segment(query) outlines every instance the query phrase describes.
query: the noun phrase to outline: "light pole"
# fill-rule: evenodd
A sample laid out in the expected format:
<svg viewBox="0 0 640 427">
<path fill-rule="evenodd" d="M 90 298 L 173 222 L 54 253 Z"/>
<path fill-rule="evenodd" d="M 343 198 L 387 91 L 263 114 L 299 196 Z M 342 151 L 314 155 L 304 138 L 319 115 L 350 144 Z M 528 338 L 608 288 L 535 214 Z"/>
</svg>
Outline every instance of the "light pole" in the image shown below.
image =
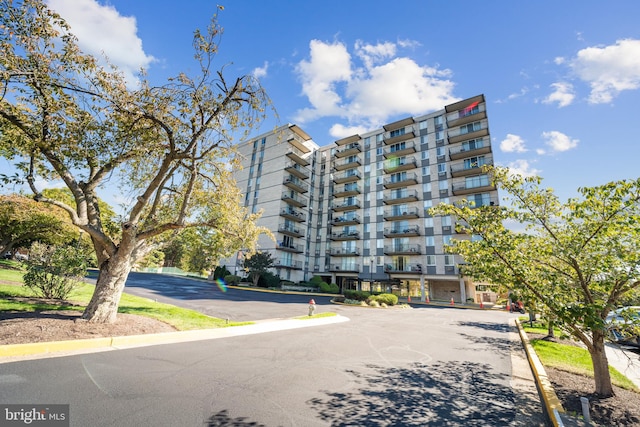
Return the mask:
<svg viewBox="0 0 640 427">
<path fill-rule="evenodd" d="M 373 266 L 375 259 L 375 257 L 374 256 L 370 256 L 369 260 L 370 262 L 370 287 L 369 291 L 372 292 L 373 292 Z"/>
</svg>

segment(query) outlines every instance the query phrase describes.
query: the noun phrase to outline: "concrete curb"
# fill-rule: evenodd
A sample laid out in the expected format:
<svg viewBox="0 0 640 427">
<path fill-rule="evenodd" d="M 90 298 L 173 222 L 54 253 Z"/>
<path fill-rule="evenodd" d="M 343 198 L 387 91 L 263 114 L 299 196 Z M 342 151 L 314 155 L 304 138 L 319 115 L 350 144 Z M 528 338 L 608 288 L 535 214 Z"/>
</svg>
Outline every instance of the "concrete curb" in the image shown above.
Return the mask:
<svg viewBox="0 0 640 427">
<path fill-rule="evenodd" d="M 543 366 L 531 344 L 526 333 L 522 327 L 518 319 L 514 319 L 516 324 L 537 386 L 542 399 L 543 406 L 549 420 L 554 427 L 560 427 L 564 426 L 561 416 L 565 411 L 549 379 Z"/>
<path fill-rule="evenodd" d="M 155 345 L 224 338 L 315 326 L 325 325 L 349 321 L 349 318 L 339 315 L 333 316 L 307 319 L 305 318 L 277 319 L 266 321 L 259 321 L 250 325 L 228 327 L 224 328 L 171 332 L 153 334 L 96 338 L 80 340 L 60 341 L 20 344 L 0 345 L 0 363 L 11 362 L 6 358 L 12 358 L 39 355 L 53 355 L 57 353 L 91 350 L 100 351 L 114 349 L 121 349 Z"/>
</svg>

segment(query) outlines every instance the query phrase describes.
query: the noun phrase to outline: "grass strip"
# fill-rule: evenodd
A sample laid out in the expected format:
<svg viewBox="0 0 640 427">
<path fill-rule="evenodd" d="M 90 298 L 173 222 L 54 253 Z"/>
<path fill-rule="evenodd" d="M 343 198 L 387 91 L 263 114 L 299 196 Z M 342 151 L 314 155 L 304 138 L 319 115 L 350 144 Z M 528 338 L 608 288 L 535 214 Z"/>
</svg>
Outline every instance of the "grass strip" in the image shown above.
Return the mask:
<svg viewBox="0 0 640 427">
<path fill-rule="evenodd" d="M 168 304 L 155 302 L 149 299 L 123 293 L 117 312 L 144 316 L 165 322 L 180 330 L 208 329 L 251 324 L 254 322 L 228 322 L 224 319 L 211 317 L 193 310 L 178 307 Z M 31 300 L 21 301 L 15 298 L 30 298 L 34 296 L 30 289 L 22 286 L 22 272 L 0 268 L 0 307 L 0 311 L 33 311 L 56 310 L 72 310 L 83 311 L 93 295 L 94 285 L 85 283 L 81 283 L 71 292 L 67 301 L 46 303 L 40 302 L 35 303 Z"/>
</svg>

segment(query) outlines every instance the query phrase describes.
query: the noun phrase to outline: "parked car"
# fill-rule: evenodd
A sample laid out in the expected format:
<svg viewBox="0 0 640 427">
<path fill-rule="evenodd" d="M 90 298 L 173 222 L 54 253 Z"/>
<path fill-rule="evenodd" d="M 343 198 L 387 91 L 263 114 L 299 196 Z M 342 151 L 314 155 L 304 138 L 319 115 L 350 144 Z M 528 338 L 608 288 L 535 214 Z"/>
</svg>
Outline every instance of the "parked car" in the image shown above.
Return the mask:
<svg viewBox="0 0 640 427">
<path fill-rule="evenodd" d="M 640 306 L 626 306 L 610 312 L 605 320 L 608 329 L 609 339 L 615 343 L 640 347 Z"/>
</svg>

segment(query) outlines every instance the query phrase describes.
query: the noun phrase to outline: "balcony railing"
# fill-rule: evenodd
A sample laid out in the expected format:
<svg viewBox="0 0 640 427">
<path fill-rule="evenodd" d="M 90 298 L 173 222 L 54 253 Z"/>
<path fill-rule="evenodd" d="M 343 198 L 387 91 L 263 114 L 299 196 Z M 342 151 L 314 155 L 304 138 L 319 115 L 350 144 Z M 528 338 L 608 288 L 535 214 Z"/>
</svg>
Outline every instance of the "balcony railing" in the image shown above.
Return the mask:
<svg viewBox="0 0 640 427">
<path fill-rule="evenodd" d="M 308 192 L 309 187 L 308 184 L 302 181 L 298 178 L 292 175 L 288 175 L 290 176 L 285 177 L 283 181 L 283 184 L 288 187 L 294 190 L 299 192 L 304 193 Z"/>
<path fill-rule="evenodd" d="M 418 183 L 418 178 L 417 174 L 413 173 L 408 173 L 404 174 L 401 174 L 388 177 L 384 179 L 383 184 L 385 188 L 392 188 L 405 187 L 410 185 L 414 185 Z"/>
<path fill-rule="evenodd" d="M 331 264 L 329 267 L 329 271 L 334 272 L 359 272 L 360 268 L 359 264 Z"/>
<path fill-rule="evenodd" d="M 303 222 L 306 221 L 306 216 L 304 213 L 292 208 L 287 207 L 280 210 L 280 216 L 299 222 Z"/>
<path fill-rule="evenodd" d="M 353 158 L 347 158 L 341 161 L 336 161 L 334 165 L 334 168 L 339 171 L 345 170 L 351 168 L 357 167 L 361 165 L 360 159 L 357 157 Z"/>
<path fill-rule="evenodd" d="M 340 158 L 342 158 L 350 155 L 354 155 L 360 152 L 361 152 L 361 148 L 360 144 L 356 142 L 357 143 L 352 143 L 347 145 L 340 148 L 335 151 L 335 157 Z"/>
<path fill-rule="evenodd" d="M 350 170 L 345 172 L 333 174 L 333 179 L 334 183 L 339 184 L 358 181 L 361 177 L 360 173 L 356 170 Z"/>
<path fill-rule="evenodd" d="M 386 273 L 415 273 L 419 274 L 423 272 L 423 268 L 421 264 L 415 263 L 417 264 L 408 264 L 402 265 L 386 264 L 384 269 Z"/>
<path fill-rule="evenodd" d="M 294 147 L 289 147 L 289 149 L 286 154 L 287 158 L 288 157 L 295 162 L 303 166 L 309 166 L 311 162 L 307 159 L 307 155 L 300 150 Z"/>
<path fill-rule="evenodd" d="M 342 186 L 338 186 L 338 187 L 334 189 L 333 197 L 343 197 L 355 195 L 362 193 L 360 187 L 355 183 L 350 183 Z"/>
<path fill-rule="evenodd" d="M 358 247 L 348 248 L 336 247 L 332 247 L 327 250 L 327 253 L 331 256 L 359 256 L 360 254 L 360 250 Z"/>
<path fill-rule="evenodd" d="M 359 215 L 355 215 L 351 214 L 353 215 L 345 215 L 337 217 L 335 217 L 331 220 L 331 224 L 335 226 L 336 225 L 340 226 L 343 225 L 347 225 L 358 224 L 362 221 Z"/>
<path fill-rule="evenodd" d="M 301 179 L 308 179 L 310 175 L 310 173 L 309 169 L 295 162 L 288 162 L 286 166 L 285 165 L 285 170 L 291 174 Z"/>
<path fill-rule="evenodd" d="M 491 164 L 489 163 L 475 162 L 471 164 L 467 164 L 463 163 L 453 164 L 450 168 L 452 177 L 457 177 L 470 175 L 482 173 L 482 167 L 486 164 Z"/>
<path fill-rule="evenodd" d="M 359 209 L 361 207 L 360 200 L 356 199 L 351 199 L 353 200 L 343 202 L 341 203 L 336 203 L 332 204 L 331 208 L 335 211 L 342 211 Z"/>
<path fill-rule="evenodd" d="M 397 146 L 395 145 L 384 149 L 383 154 L 385 158 L 399 157 L 416 152 L 416 144 L 413 142 L 408 142 L 403 145 Z"/>
<path fill-rule="evenodd" d="M 306 207 L 308 204 L 308 199 L 305 197 L 297 193 L 292 193 L 288 191 L 284 191 L 282 194 L 281 199 L 294 206 L 299 207 Z"/>
<path fill-rule="evenodd" d="M 288 235 L 294 237 L 300 237 L 304 236 L 304 230 L 298 227 L 296 227 L 291 224 L 279 224 L 278 229 L 278 231 L 286 235 Z"/>
<path fill-rule="evenodd" d="M 287 259 L 276 259 L 273 265 L 277 268 L 285 268 L 292 269 L 301 270 L 304 264 L 300 261 L 295 261 Z"/>
<path fill-rule="evenodd" d="M 449 151 L 449 156 L 451 160 L 456 160 L 492 152 L 490 143 L 481 140 L 476 142 L 473 146 L 466 146 L 462 145 L 457 147 L 451 148 Z"/>
<path fill-rule="evenodd" d="M 358 240 L 360 237 L 360 233 L 357 231 L 344 231 L 342 232 L 333 232 L 329 235 L 329 239 L 332 240 L 336 241 L 353 240 Z"/>
<path fill-rule="evenodd" d="M 402 191 L 394 190 L 389 193 L 385 194 L 382 201 L 386 204 L 403 203 L 405 202 L 416 201 L 418 200 L 418 192 L 415 190 L 406 190 Z"/>
<path fill-rule="evenodd" d="M 391 245 L 384 245 L 384 253 L 388 255 L 418 255 L 422 254 L 422 250 L 420 244 L 395 244 Z"/>
<path fill-rule="evenodd" d="M 304 250 L 303 245 L 299 244 L 288 243 L 284 243 L 280 242 L 277 246 L 278 249 L 290 252 L 297 253 L 302 253 Z"/>
<path fill-rule="evenodd" d="M 409 225 L 411 226 L 385 228 L 383 233 L 385 237 L 403 237 L 420 236 L 420 227 L 416 225 Z"/>
<path fill-rule="evenodd" d="M 383 218 L 386 220 L 411 219 L 418 218 L 420 210 L 416 207 L 409 207 L 404 209 L 392 209 L 384 211 Z"/>
<path fill-rule="evenodd" d="M 452 189 L 453 195 L 458 196 L 475 193 L 479 193 L 496 190 L 496 187 L 490 183 L 481 183 L 470 185 L 465 184 L 467 183 L 454 184 Z"/>
</svg>

